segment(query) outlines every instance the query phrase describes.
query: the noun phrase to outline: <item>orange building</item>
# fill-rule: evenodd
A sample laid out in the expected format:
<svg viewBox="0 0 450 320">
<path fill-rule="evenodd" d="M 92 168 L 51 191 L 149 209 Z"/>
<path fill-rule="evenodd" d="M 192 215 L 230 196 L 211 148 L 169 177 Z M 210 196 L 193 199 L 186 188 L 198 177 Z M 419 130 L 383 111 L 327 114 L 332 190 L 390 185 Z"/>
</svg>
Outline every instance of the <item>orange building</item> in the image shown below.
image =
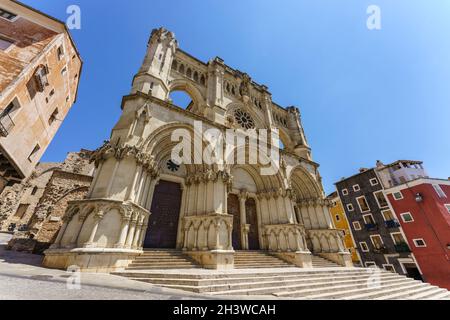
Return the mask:
<svg viewBox="0 0 450 320">
<path fill-rule="evenodd" d="M 334 224 L 336 229 L 340 229 L 344 231 L 345 235 L 344 239 L 346 248 L 349 249 L 352 255 L 352 260 L 354 264 L 360 263 L 360 260 L 357 251 L 356 251 L 354 242 L 349 226 L 343 207 L 337 192 L 332 192 L 327 198 L 332 201 L 333 205 L 330 209 L 330 213 Z"/>
</svg>

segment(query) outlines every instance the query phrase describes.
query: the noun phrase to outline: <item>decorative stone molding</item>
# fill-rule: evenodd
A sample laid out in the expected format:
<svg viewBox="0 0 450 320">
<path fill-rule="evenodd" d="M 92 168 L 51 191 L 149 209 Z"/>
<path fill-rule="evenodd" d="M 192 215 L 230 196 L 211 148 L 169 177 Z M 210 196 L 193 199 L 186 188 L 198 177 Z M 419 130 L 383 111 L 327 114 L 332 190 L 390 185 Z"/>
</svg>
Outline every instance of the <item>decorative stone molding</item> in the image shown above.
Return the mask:
<svg viewBox="0 0 450 320">
<path fill-rule="evenodd" d="M 232 250 L 232 243 L 231 238 L 233 217 L 225 214 L 208 214 L 210 215 L 188 216 L 183 218 L 183 222 L 184 239 L 183 250 L 187 251 L 208 250 Z"/>
<path fill-rule="evenodd" d="M 318 230 L 307 230 L 308 236 L 312 244 L 314 253 L 348 253 L 348 250 L 345 248 L 344 243 L 343 235 L 341 230 L 333 229 L 322 229 Z"/>
<path fill-rule="evenodd" d="M 278 252 L 289 252 L 304 251 L 308 251 L 306 244 L 306 234 L 305 230 L 303 226 L 298 224 L 278 224 L 274 225 L 265 225 L 263 235 L 265 239 L 265 242 L 268 246 L 267 250 Z"/>
<path fill-rule="evenodd" d="M 66 214 L 63 219 L 64 224 L 59 233 L 56 242 L 52 245 L 52 249 L 63 248 L 68 246 L 72 246 L 80 248 L 87 247 L 91 248 L 95 247 L 108 248 L 118 247 L 123 248 L 129 248 L 136 247 L 137 249 L 141 248 L 142 244 L 137 242 L 140 233 L 145 232 L 149 216 L 149 211 L 132 202 L 127 202 L 105 199 L 89 199 L 70 202 Z M 115 235 L 109 233 L 101 235 L 97 234 L 102 224 L 109 226 L 114 220 L 109 221 L 112 212 L 117 212 L 120 216 L 120 221 L 122 225 Z M 94 239 L 98 239 L 101 237 L 106 238 L 107 245 L 98 246 Z M 126 244 L 125 240 L 130 240 Z"/>
</svg>

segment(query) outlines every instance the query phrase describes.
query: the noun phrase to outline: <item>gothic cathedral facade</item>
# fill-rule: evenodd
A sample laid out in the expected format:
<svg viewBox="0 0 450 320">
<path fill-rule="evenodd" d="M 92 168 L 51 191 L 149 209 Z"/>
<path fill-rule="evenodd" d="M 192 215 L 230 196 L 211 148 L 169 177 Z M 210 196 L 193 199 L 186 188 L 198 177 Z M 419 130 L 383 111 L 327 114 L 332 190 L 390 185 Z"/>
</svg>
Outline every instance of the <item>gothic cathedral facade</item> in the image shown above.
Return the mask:
<svg viewBox="0 0 450 320">
<path fill-rule="evenodd" d="M 310 255 L 320 255 L 344 266 L 352 266 L 351 256 L 344 246 L 342 232 L 334 228 L 329 212 L 330 201 L 325 198 L 317 163 L 313 162 L 301 122 L 299 110 L 295 107 L 284 108 L 273 102 L 267 87 L 256 83 L 246 74 L 227 66 L 218 56 L 206 64 L 181 50 L 172 32 L 161 28 L 152 31 L 143 65 L 134 77 L 131 93 L 122 99 L 122 115 L 112 131 L 110 140 L 95 152 L 93 158 L 96 168 L 93 181 L 86 199 L 70 202 L 55 242 L 45 253 L 44 266 L 64 269 L 74 264 L 85 271 L 113 271 L 123 269 L 147 248 L 170 248 L 182 250 L 205 268 L 225 270 L 234 268 L 234 250 L 266 250 L 299 267 L 312 267 Z M 200 120 L 205 130 L 216 129 L 222 132 L 230 128 L 278 130 L 282 146 L 279 169 L 273 175 L 262 175 L 258 164 L 185 164 L 172 161 L 171 152 L 176 144 L 171 137 L 176 129 L 194 134 L 194 124 Z M 186 109 L 175 106 L 170 99 L 171 92 L 182 90 L 193 99 Z M 194 153 L 202 152 L 201 147 L 193 145 Z"/>
</svg>

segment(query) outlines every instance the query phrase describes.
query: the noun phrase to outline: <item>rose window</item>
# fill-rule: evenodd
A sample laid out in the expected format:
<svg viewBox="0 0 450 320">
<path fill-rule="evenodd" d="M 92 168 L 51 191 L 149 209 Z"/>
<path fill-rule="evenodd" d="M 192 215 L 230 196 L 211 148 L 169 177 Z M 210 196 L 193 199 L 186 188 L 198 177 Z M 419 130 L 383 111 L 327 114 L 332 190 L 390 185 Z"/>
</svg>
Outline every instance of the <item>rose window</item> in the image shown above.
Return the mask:
<svg viewBox="0 0 450 320">
<path fill-rule="evenodd" d="M 255 128 L 255 125 L 253 120 L 249 114 L 248 113 L 241 110 L 236 110 L 234 114 L 236 120 L 239 125 L 245 129 L 251 129 Z"/>
</svg>

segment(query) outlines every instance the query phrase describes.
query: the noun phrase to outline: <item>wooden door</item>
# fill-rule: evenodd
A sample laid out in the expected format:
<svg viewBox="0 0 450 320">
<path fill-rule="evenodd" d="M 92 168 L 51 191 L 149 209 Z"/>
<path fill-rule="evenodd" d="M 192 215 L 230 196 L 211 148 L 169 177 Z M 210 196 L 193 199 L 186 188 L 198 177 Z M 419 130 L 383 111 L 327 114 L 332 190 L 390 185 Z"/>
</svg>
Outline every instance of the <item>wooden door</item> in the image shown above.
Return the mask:
<svg viewBox="0 0 450 320">
<path fill-rule="evenodd" d="M 250 198 L 246 202 L 246 222 L 250 225 L 248 235 L 248 240 L 249 250 L 258 250 L 260 249 L 259 242 L 259 238 L 257 218 L 256 204 L 255 200 Z"/>
<path fill-rule="evenodd" d="M 241 242 L 241 226 L 240 217 L 239 200 L 237 195 L 233 194 L 229 194 L 228 196 L 227 205 L 228 214 L 232 215 L 233 217 L 232 241 L 232 245 L 235 250 L 240 250 L 242 249 Z"/>
<path fill-rule="evenodd" d="M 166 181 L 160 181 L 156 187 L 154 192 L 147 231 L 144 243 L 144 248 L 175 248 L 176 246 L 177 233 L 181 202 L 181 197 L 182 193 L 180 184 Z"/>
</svg>

